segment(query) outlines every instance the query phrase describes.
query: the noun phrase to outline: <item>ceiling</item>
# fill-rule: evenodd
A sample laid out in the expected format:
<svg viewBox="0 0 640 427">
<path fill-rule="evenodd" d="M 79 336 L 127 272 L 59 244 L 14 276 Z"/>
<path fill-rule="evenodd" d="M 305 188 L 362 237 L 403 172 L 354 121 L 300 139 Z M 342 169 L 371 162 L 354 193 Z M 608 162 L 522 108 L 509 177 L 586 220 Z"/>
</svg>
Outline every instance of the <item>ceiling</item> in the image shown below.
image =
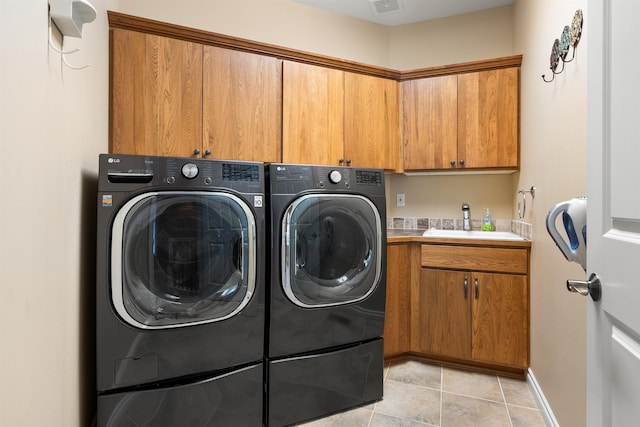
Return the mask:
<svg viewBox="0 0 640 427">
<path fill-rule="evenodd" d="M 294 1 L 368 21 L 388 26 L 394 26 L 401 25 L 483 10 L 512 4 L 514 0 L 294 0 Z"/>
</svg>

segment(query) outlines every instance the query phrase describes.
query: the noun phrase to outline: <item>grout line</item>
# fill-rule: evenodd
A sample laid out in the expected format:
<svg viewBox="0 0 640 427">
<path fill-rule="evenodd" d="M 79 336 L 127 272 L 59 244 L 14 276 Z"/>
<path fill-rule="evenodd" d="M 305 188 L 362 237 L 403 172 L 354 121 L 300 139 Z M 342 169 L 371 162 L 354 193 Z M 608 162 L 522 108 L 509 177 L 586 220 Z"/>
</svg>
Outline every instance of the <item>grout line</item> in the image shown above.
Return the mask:
<svg viewBox="0 0 640 427">
<path fill-rule="evenodd" d="M 439 425 L 442 426 L 443 422 L 443 395 L 444 383 L 443 385 L 444 379 L 444 370 L 443 366 L 440 366 L 441 375 L 440 384 L 440 420 Z"/>
<path fill-rule="evenodd" d="M 497 376 L 497 378 L 500 389 L 507 413 L 508 419 L 511 427 L 513 427 L 513 423 L 511 415 L 509 408 L 509 406 L 507 403 L 506 396 L 499 376 Z"/>
<path fill-rule="evenodd" d="M 456 393 L 448 391 L 443 391 L 443 393 L 465 397 L 469 398 L 483 401 L 488 402 L 500 404 L 507 404 L 504 402 L 502 402 L 498 400 L 494 400 L 480 397 L 461 393 Z"/>
</svg>

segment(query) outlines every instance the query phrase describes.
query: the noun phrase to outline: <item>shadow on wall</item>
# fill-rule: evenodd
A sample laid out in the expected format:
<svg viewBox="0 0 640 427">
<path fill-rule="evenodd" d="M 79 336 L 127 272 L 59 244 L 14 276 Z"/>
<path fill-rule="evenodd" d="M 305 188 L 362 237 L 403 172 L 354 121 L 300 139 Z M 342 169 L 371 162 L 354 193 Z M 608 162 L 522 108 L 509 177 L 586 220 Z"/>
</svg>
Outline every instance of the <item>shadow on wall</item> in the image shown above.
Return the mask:
<svg viewBox="0 0 640 427">
<path fill-rule="evenodd" d="M 83 170 L 82 177 L 80 249 L 80 261 L 79 282 L 81 286 L 78 303 L 79 311 L 79 349 L 80 353 L 79 362 L 79 413 L 78 418 L 83 426 L 93 426 L 95 421 L 96 407 L 96 381 L 95 377 L 96 367 L 96 344 L 95 340 L 96 318 L 95 308 L 96 294 L 96 229 L 97 223 L 96 200 L 98 189 L 98 176 Z"/>
</svg>

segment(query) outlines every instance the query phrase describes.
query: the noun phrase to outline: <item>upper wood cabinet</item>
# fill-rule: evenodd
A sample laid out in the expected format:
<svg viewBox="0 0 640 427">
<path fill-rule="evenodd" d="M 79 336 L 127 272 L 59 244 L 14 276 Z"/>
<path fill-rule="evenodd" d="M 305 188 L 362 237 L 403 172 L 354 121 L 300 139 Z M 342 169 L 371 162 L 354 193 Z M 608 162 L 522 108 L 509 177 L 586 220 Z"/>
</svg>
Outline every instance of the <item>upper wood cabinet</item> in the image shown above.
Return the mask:
<svg viewBox="0 0 640 427">
<path fill-rule="evenodd" d="M 471 168 L 519 168 L 519 68 L 507 68 L 502 69 L 462 74 L 458 75 L 458 167 Z"/>
<path fill-rule="evenodd" d="M 393 171 L 494 170 L 517 170 L 519 166 L 519 77 L 521 55 L 406 71 L 399 71 L 300 51 L 109 11 L 110 38 L 110 125 L 109 146 L 110 152 L 171 156 L 189 156 L 273 162 L 305 163 L 380 168 Z"/>
<path fill-rule="evenodd" d="M 294 62 L 285 61 L 283 67 L 283 162 L 321 164 L 393 169 L 398 168 L 399 152 L 399 138 L 398 83 L 392 80 Z"/>
<path fill-rule="evenodd" d="M 270 162 L 281 162 L 281 109 L 282 89 L 281 84 L 282 62 L 276 58 L 209 46 L 205 46 L 203 65 L 203 148 L 211 151 L 211 157 L 223 159 L 237 159 Z"/>
<path fill-rule="evenodd" d="M 344 161 L 343 145 L 344 141 L 344 71 L 287 61 L 283 62 L 283 75 L 282 100 L 283 104 L 282 131 L 282 162 L 293 163 L 339 165 Z"/>
<path fill-rule="evenodd" d="M 399 169 L 400 149 L 399 106 L 399 84 L 394 80 L 354 73 L 346 72 L 344 83 L 345 90 L 344 99 L 344 133 L 344 157 L 351 160 L 351 166 L 379 168 L 390 170 Z"/>
<path fill-rule="evenodd" d="M 110 149 L 111 153 L 174 156 L 192 156 L 195 150 L 202 150 L 202 46 L 194 43 L 126 30 L 117 29 L 111 31 L 111 50 Z"/>
<path fill-rule="evenodd" d="M 110 151 L 114 153 L 249 160 L 276 162 L 281 160 L 281 61 L 275 58 L 126 30 L 116 29 L 111 32 L 111 122 Z"/>
<path fill-rule="evenodd" d="M 452 167 L 449 162 L 457 160 L 457 75 L 412 80 L 402 83 L 402 90 L 403 106 L 402 110 L 403 118 L 404 160 L 403 166 L 405 170 L 435 169 L 444 169 Z"/>
<path fill-rule="evenodd" d="M 411 170 L 519 169 L 519 67 L 511 67 L 493 70 L 464 73 L 457 75 L 411 80 L 403 83 L 403 123 L 404 169 Z"/>
</svg>

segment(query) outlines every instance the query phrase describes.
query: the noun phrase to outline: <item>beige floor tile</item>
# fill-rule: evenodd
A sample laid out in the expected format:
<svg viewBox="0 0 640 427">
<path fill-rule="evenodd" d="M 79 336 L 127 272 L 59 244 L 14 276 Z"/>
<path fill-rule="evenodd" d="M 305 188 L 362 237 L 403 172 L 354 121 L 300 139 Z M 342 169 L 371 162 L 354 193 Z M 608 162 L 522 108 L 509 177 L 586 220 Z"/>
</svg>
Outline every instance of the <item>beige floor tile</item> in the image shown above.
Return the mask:
<svg viewBox="0 0 640 427">
<path fill-rule="evenodd" d="M 392 364 L 387 375 L 387 379 L 409 384 L 421 386 L 439 390 L 441 389 L 441 367 L 413 360 L 407 360 Z"/>
<path fill-rule="evenodd" d="M 429 427 L 435 425 L 424 423 L 418 422 L 396 417 L 386 415 L 382 414 L 374 413 L 369 427 Z"/>
<path fill-rule="evenodd" d="M 352 410 L 303 424 L 306 427 L 365 427 L 369 426 L 372 415 L 371 408 L 357 408 Z"/>
<path fill-rule="evenodd" d="M 508 404 L 537 409 L 537 405 L 530 390 L 529 386 L 526 381 L 509 378 L 499 377 L 499 381 L 503 391 L 506 403 Z"/>
<path fill-rule="evenodd" d="M 509 417 L 505 404 L 481 399 L 443 392 L 442 397 L 442 427 L 511 427 L 511 423 Z"/>
<path fill-rule="evenodd" d="M 508 409 L 512 424 L 513 427 L 546 427 L 546 424 L 542 415 L 539 410 L 515 406 L 508 405 Z"/>
<path fill-rule="evenodd" d="M 448 392 L 499 402 L 504 402 L 502 393 L 497 377 L 498 376 L 478 373 L 475 373 L 447 368 L 443 368 L 443 377 L 442 390 Z"/>
<path fill-rule="evenodd" d="M 440 397 L 441 393 L 439 391 L 386 379 L 384 386 L 384 399 L 376 404 L 375 409 L 375 413 L 398 417 L 403 419 L 435 425 L 439 425 L 440 419 Z"/>
</svg>

